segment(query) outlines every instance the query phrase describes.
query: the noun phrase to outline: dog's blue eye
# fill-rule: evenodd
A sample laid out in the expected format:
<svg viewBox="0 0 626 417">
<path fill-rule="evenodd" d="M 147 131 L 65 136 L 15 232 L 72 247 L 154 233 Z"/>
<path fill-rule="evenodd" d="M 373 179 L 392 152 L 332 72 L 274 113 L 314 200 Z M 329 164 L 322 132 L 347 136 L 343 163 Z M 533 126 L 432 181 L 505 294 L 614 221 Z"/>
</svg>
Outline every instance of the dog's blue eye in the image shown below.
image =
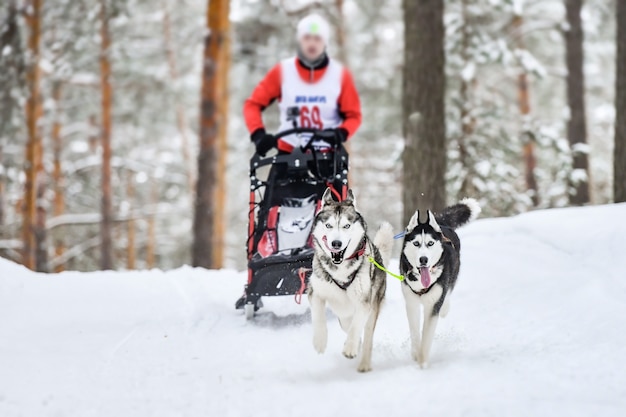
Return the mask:
<svg viewBox="0 0 626 417">
<path fill-rule="evenodd" d="M 419 247 L 422 245 L 417 241 L 415 241 L 413 242 L 414 246 Z"/>
<path fill-rule="evenodd" d="M 333 227 L 332 224 L 329 223 L 324 226 L 328 229 L 331 229 Z"/>
<path fill-rule="evenodd" d="M 428 247 L 432 247 L 434 245 L 434 241 L 429 241 L 427 244 Z"/>
<path fill-rule="evenodd" d="M 349 224 L 347 224 L 342 227 L 345 229 L 349 229 L 351 225 Z"/>
</svg>

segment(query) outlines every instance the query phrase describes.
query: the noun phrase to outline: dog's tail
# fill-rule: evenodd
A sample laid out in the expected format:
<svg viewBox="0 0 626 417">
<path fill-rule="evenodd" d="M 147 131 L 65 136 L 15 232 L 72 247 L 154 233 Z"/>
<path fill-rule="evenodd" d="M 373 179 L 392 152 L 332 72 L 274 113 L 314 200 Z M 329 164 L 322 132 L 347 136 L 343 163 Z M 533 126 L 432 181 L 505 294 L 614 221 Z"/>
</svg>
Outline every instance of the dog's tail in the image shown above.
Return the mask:
<svg viewBox="0 0 626 417">
<path fill-rule="evenodd" d="M 466 198 L 456 204 L 446 208 L 439 214 L 436 217 L 437 222 L 441 225 L 447 226 L 455 229 L 467 224 L 477 218 L 481 211 L 481 209 L 477 201 L 472 198 Z"/>
<path fill-rule="evenodd" d="M 388 265 L 391 257 L 393 247 L 394 239 L 394 233 L 391 224 L 387 222 L 383 222 L 380 226 L 374 238 L 373 243 L 378 249 L 382 257 L 383 263 L 384 265 Z"/>
</svg>

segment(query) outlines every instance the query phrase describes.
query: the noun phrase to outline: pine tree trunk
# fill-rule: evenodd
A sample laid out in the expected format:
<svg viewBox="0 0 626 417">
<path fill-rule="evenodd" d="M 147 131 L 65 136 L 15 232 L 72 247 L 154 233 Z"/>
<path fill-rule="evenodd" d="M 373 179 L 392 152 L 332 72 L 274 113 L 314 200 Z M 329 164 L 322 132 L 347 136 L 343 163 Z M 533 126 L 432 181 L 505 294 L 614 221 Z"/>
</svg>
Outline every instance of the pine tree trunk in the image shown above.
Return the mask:
<svg viewBox="0 0 626 417">
<path fill-rule="evenodd" d="M 135 243 L 135 222 L 131 215 L 127 222 L 127 269 L 131 270 L 135 269 L 136 260 Z M 134 196 L 134 175 L 130 172 L 127 181 L 127 191 L 126 195 L 129 207 L 132 211 Z"/>
<path fill-rule="evenodd" d="M 335 0 L 336 16 L 337 21 L 336 26 L 336 30 L 338 53 L 339 60 L 346 66 L 349 66 L 349 62 L 347 50 L 347 42 L 346 25 L 344 11 L 344 0 Z"/>
<path fill-rule="evenodd" d="M 215 218 L 218 220 L 215 225 L 215 229 L 213 247 L 213 268 L 219 269 L 224 267 L 223 261 L 225 257 L 226 239 L 226 227 L 228 219 L 226 215 L 226 194 L 227 184 L 226 177 L 228 144 L 227 142 L 228 134 L 229 84 L 228 80 L 231 56 L 230 53 L 230 39 L 227 34 L 220 52 L 221 69 L 218 73 L 218 94 L 221 111 L 218 133 L 218 140 L 219 154 L 217 174 L 217 186 L 215 190 Z"/>
<path fill-rule="evenodd" d="M 617 63 L 616 86 L 616 110 L 615 133 L 614 156 L 614 200 L 616 203 L 621 202 L 626 202 L 626 1 L 620 0 L 617 3 Z"/>
<path fill-rule="evenodd" d="M 533 205 L 538 207 L 539 201 L 539 196 L 538 187 L 535 174 L 536 163 L 535 148 L 535 138 L 528 125 L 531 113 L 528 79 L 525 68 L 521 68 L 517 81 L 518 103 L 523 126 L 522 129 L 523 155 L 525 171 L 525 179 L 526 187 L 530 194 Z M 517 40 L 517 48 L 521 50 L 525 50 L 524 40 L 522 32 L 524 21 L 522 16 L 519 15 L 514 17 L 513 22 L 514 34 Z"/>
<path fill-rule="evenodd" d="M 32 0 L 27 8 L 26 21 L 29 28 L 29 37 L 28 41 L 29 61 L 27 72 L 27 84 L 29 95 L 26 105 L 26 118 L 28 137 L 26 148 L 25 167 L 26 178 L 23 205 L 23 220 L 22 229 L 23 245 L 22 262 L 27 268 L 34 269 L 36 265 L 36 242 L 35 231 L 37 220 L 37 175 L 41 158 L 41 134 L 38 126 L 42 113 L 42 109 L 40 93 L 40 81 L 41 73 L 39 67 L 40 52 L 41 20 L 42 0 Z"/>
<path fill-rule="evenodd" d="M 218 236 L 219 230 L 216 225 L 225 219 L 219 217 L 223 210 L 225 188 L 220 182 L 219 166 L 225 166 L 225 153 L 224 138 L 220 138 L 221 124 L 226 122 L 226 114 L 228 110 L 224 101 L 226 86 L 222 84 L 227 78 L 228 67 L 227 63 L 228 55 L 223 49 L 227 46 L 229 33 L 229 0 L 210 0 L 207 11 L 207 20 L 208 30 L 205 38 L 202 80 L 202 89 L 200 115 L 200 148 L 198 158 L 198 174 L 193 232 L 192 261 L 193 265 L 209 268 L 214 268 L 221 263 L 221 259 L 215 259 L 215 245 L 223 245 L 223 236 Z"/>
<path fill-rule="evenodd" d="M 65 210 L 64 187 L 64 179 L 63 179 L 61 158 L 62 146 L 61 130 L 62 126 L 61 121 L 61 112 L 60 108 L 62 89 L 62 85 L 59 81 L 53 84 L 52 94 L 55 105 L 55 118 L 53 123 L 51 136 L 53 149 L 53 172 L 52 176 L 54 187 L 54 193 L 53 216 L 57 217 L 63 214 Z M 65 251 L 65 246 L 62 232 L 57 232 L 54 240 L 55 254 L 55 258 L 60 258 Z M 65 269 L 63 264 L 59 264 L 54 268 L 54 272 L 61 272 Z"/>
<path fill-rule="evenodd" d="M 38 272 L 48 272 L 48 253 L 47 238 L 46 221 L 47 213 L 45 200 L 46 186 L 45 172 L 41 160 L 41 148 L 40 150 L 40 164 L 37 170 L 36 190 L 36 219 L 33 231 L 34 231 L 35 243 L 35 270 Z"/>
<path fill-rule="evenodd" d="M 581 18 L 581 11 L 584 0 L 565 0 L 567 22 L 569 27 L 565 32 L 566 54 L 566 61 L 568 70 L 567 81 L 567 94 L 570 116 L 567 127 L 568 140 L 573 153 L 573 170 L 584 171 L 585 179 L 579 179 L 574 183 L 570 184 L 574 191 L 569 193 L 569 200 L 571 205 L 582 205 L 590 202 L 588 154 L 586 150 L 576 149 L 581 145 L 585 145 L 587 141 L 587 135 L 585 101 L 585 80 L 583 68 L 584 62 L 584 54 L 583 47 L 584 35 Z"/>
<path fill-rule="evenodd" d="M 406 141 L 403 157 L 403 187 L 404 221 L 406 225 L 412 213 L 418 208 L 423 209 L 440 210 L 445 206 L 446 200 L 445 186 L 446 156 L 445 105 L 444 101 L 445 87 L 444 26 L 443 22 L 444 0 L 404 0 L 405 44 L 405 52 L 403 100 L 404 120 L 403 128 Z M 411 122 L 417 118 L 421 119 L 419 123 Z"/>
<path fill-rule="evenodd" d="M 155 249 L 156 245 L 155 226 L 155 216 L 151 215 L 148 220 L 148 234 L 146 250 L 146 264 L 148 269 L 151 269 L 155 267 Z M 156 182 L 152 180 L 151 189 L 151 199 L 152 205 L 156 207 L 156 205 L 158 202 L 158 198 Z"/>
<path fill-rule="evenodd" d="M 185 109 L 179 97 L 178 91 L 176 92 L 175 105 L 175 110 L 176 122 L 181 141 L 182 155 L 186 171 L 190 195 L 193 195 L 194 191 L 195 178 L 194 169 L 191 158 L 188 135 L 187 122 L 187 117 L 185 113 Z M 166 2 L 162 2 L 163 16 L 163 29 L 165 49 L 171 81 L 176 86 L 179 77 L 178 72 L 176 56 L 172 40 L 172 29 L 170 12 Z"/>
<path fill-rule="evenodd" d="M 111 160 L 111 140 L 112 118 L 111 116 L 112 98 L 110 52 L 111 43 L 109 29 L 109 17 L 107 7 L 107 0 L 100 0 L 101 8 L 100 12 L 101 26 L 101 49 L 100 53 L 101 89 L 101 118 L 102 169 L 101 188 L 102 186 L 101 214 L 101 269 L 105 270 L 113 269 L 112 218 Z"/>
<path fill-rule="evenodd" d="M 471 90 L 475 84 L 475 80 L 468 80 L 461 75 L 459 97 L 460 95 L 460 112 L 461 130 L 458 142 L 459 160 L 464 171 L 464 177 L 458 194 L 459 199 L 474 195 L 476 192 L 473 180 L 475 170 L 469 155 L 469 146 L 468 142 L 474 132 L 475 124 L 474 118 L 471 114 L 472 99 L 471 98 Z M 461 57 L 463 61 L 463 68 L 467 67 L 470 60 L 469 53 L 470 43 L 468 11 L 468 0 L 461 0 L 461 12 L 463 20 L 461 46 Z"/>
<path fill-rule="evenodd" d="M 0 172 L 0 238 L 3 237 L 3 228 L 5 216 L 5 176 L 3 172 Z M 0 144 L 0 165 L 3 160 L 3 147 L 1 142 Z"/>
</svg>

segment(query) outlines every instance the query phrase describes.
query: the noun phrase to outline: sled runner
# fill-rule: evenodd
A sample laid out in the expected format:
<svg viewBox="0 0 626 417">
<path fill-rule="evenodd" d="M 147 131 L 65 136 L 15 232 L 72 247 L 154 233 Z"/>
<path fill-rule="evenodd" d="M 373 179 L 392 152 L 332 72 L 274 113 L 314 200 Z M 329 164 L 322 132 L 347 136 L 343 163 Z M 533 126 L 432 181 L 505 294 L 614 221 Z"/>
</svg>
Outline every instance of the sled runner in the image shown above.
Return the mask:
<svg viewBox="0 0 626 417">
<path fill-rule="evenodd" d="M 305 145 L 296 148 L 290 153 L 280 153 L 274 156 L 262 157 L 255 153 L 250 161 L 250 190 L 248 236 L 247 240 L 248 280 L 243 295 L 236 303 L 236 308 L 245 310 L 246 319 L 251 319 L 256 311 L 262 307 L 261 296 L 295 295 L 297 303 L 304 292 L 311 268 L 313 256 L 312 242 L 310 235 L 314 217 L 321 204 L 321 198 L 326 188 L 330 186 L 337 200 L 342 200 L 346 197 L 348 188 L 348 154 L 342 146 L 318 149 L 313 145 L 316 141 L 330 138 L 336 134 L 331 131 L 322 131 L 310 128 L 295 128 L 276 134 L 277 139 L 290 135 L 310 136 Z"/>
</svg>

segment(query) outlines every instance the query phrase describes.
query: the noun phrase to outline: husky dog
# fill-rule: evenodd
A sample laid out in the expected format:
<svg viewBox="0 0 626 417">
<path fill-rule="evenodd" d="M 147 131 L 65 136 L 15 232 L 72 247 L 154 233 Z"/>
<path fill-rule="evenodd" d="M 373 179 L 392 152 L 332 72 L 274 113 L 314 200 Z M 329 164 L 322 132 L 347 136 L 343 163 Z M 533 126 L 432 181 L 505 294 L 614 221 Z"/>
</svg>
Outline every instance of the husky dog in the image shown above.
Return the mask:
<svg viewBox="0 0 626 417">
<path fill-rule="evenodd" d="M 445 209 L 437 216 L 428 210 L 426 223 L 420 222 L 418 210 L 411 218 L 405 234 L 400 261 L 400 273 L 405 277 L 402 287 L 410 329 L 412 358 L 423 368 L 428 367 L 429 355 L 439 315 L 445 317 L 449 311 L 450 301 L 450 294 L 454 288 L 460 268 L 460 240 L 454 229 L 466 224 L 475 219 L 481 210 L 475 199 L 464 199 L 459 203 Z M 420 333 L 420 305 L 424 305 L 424 315 L 423 328 Z"/>
<path fill-rule="evenodd" d="M 388 264 L 393 244 L 393 232 L 390 223 L 382 223 L 373 241 L 367 236 L 367 228 L 363 218 L 356 210 L 352 191 L 348 191 L 348 198 L 341 202 L 337 202 L 332 198 L 331 190 L 327 188 L 322 199 L 322 207 L 315 219 L 312 233 L 314 245 L 313 272 L 309 283 L 308 294 L 312 316 L 313 332 L 313 345 L 317 352 L 324 353 L 327 344 L 326 303 L 337 316 L 341 327 L 348 334 L 343 349 L 343 355 L 348 358 L 355 358 L 360 350 L 361 336 L 364 332 L 364 338 L 358 372 L 366 372 L 371 370 L 371 359 L 374 330 L 386 290 L 386 273 L 373 265 L 367 258 L 371 257 L 381 265 Z"/>
</svg>

